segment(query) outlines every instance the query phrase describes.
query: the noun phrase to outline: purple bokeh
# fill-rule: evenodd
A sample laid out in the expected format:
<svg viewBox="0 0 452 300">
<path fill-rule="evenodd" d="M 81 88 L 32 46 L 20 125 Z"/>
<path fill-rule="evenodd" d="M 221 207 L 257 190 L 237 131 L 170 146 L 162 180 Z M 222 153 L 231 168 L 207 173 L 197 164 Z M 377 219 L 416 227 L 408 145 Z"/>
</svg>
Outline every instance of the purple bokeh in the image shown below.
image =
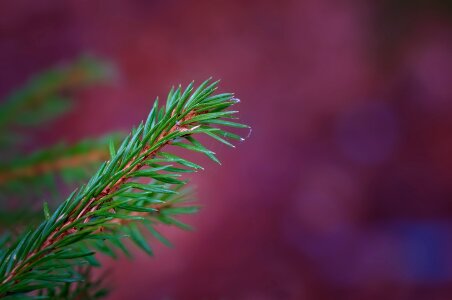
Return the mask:
<svg viewBox="0 0 452 300">
<path fill-rule="evenodd" d="M 126 130 L 145 117 L 154 97 L 164 95 L 172 84 L 200 81 L 210 76 L 222 79 L 221 90 L 234 92 L 242 100 L 238 107 L 242 121 L 253 126 L 252 136 L 233 150 L 209 141 L 223 163 L 221 167 L 202 159 L 207 169 L 193 177 L 203 209 L 200 213 L 186 220 L 198 229 L 193 233 L 161 228 L 176 247 L 169 250 L 155 243 L 156 257 L 151 259 L 137 250 L 135 260 L 104 261 L 111 269 L 112 299 L 452 299 L 452 11 L 447 1 L 109 1 L 37 1 L 15 0 L 0 3 L 0 95 L 1 99 L 36 72 L 86 53 L 112 61 L 118 68 L 118 77 L 111 85 L 92 88 L 77 95 L 76 107 L 68 116 L 34 132 L 40 147 L 62 140 L 74 141 L 87 136 L 98 136 L 114 130 Z"/>
</svg>

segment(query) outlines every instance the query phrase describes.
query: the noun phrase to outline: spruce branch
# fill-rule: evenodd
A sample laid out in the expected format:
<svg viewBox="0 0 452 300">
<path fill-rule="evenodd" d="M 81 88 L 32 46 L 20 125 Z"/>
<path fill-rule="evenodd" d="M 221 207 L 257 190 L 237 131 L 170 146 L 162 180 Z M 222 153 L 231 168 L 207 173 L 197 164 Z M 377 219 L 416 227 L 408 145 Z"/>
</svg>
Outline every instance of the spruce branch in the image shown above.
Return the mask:
<svg viewBox="0 0 452 300">
<path fill-rule="evenodd" d="M 121 142 L 122 134 L 111 134 L 105 137 L 94 139 L 85 139 L 71 145 L 61 143 L 36 151 L 29 155 L 24 155 L 8 161 L 0 162 L 0 228 L 16 231 L 21 228 L 23 224 L 34 224 L 42 218 L 42 213 L 34 204 L 35 200 L 45 195 L 50 207 L 54 207 L 62 191 L 59 183 L 64 182 L 64 188 L 70 188 L 85 181 L 89 176 L 104 161 L 109 158 L 109 143 L 117 145 Z M 13 201 L 17 209 L 12 209 L 10 205 Z"/>
<path fill-rule="evenodd" d="M 5 185 L 10 181 L 23 180 L 28 178 L 40 176 L 47 173 L 53 173 L 68 169 L 77 168 L 84 165 L 87 165 L 108 159 L 109 156 L 108 147 L 105 147 L 104 143 L 92 143 L 87 147 L 80 149 L 83 144 L 87 144 L 85 141 L 81 144 L 77 144 L 73 146 L 56 145 L 48 149 L 45 149 L 31 155 L 31 156 L 21 159 L 16 159 L 4 164 L 0 163 L 0 186 Z"/>
<path fill-rule="evenodd" d="M 46 210 L 46 219 L 36 228 L 27 231 L 0 254 L 0 295 L 24 294 L 36 290 L 42 291 L 65 283 L 78 282 L 83 278 L 74 267 L 86 263 L 94 266 L 98 264 L 94 257 L 95 249 L 114 256 L 114 247 L 129 253 L 121 240 L 125 234 L 147 253 L 152 254 L 152 250 L 143 237 L 139 225 L 144 225 L 160 242 L 167 243 L 166 239 L 157 232 L 155 225 L 160 223 L 187 228 L 185 224 L 176 219 L 177 215 L 197 212 L 197 206 L 187 206 L 185 202 L 187 198 L 184 190 L 187 181 L 180 178 L 181 174 L 202 169 L 199 165 L 163 150 L 169 145 L 202 153 L 214 161 L 219 163 L 215 153 L 203 146 L 194 136 L 205 134 L 231 147 L 232 145 L 227 139 L 244 140 L 239 136 L 217 126 L 228 127 L 249 128 L 232 120 L 237 112 L 226 109 L 238 102 L 231 93 L 215 94 L 218 82 L 207 80 L 195 90 L 192 83 L 184 90 L 180 87 L 171 89 L 165 105 L 161 107 L 157 98 L 146 121 L 133 129 L 117 150 L 112 144 L 110 148 L 111 159 L 103 164 L 87 184 L 76 190 L 51 214 Z"/>
<path fill-rule="evenodd" d="M 66 171 L 71 171 L 78 169 L 86 168 L 91 165 L 95 165 L 109 158 L 109 144 L 112 140 L 116 146 L 120 141 L 121 134 L 114 134 L 96 139 L 86 139 L 72 145 L 68 145 L 61 143 L 36 151 L 30 155 L 26 155 L 5 161 L 0 161 L 0 194 L 3 189 L 6 189 L 11 182 L 18 183 L 30 184 L 29 180 L 39 180 L 43 175 L 50 174 L 60 174 L 64 177 Z M 67 178 L 66 182 L 70 184 L 71 178 Z"/>
<path fill-rule="evenodd" d="M 77 91 L 95 83 L 104 82 L 108 80 L 112 77 L 113 69 L 109 64 L 87 56 L 83 56 L 73 62 L 56 67 L 39 74 L 33 77 L 23 86 L 12 92 L 0 105 L 0 152 L 2 159 L 18 153 L 8 153 L 13 147 L 27 139 L 24 129 L 46 122 L 48 122 L 69 111 L 72 106 L 71 96 Z"/>
<path fill-rule="evenodd" d="M 14 91 L 0 103 L 0 209 L 0 228 L 4 230 L 13 224 L 13 232 L 21 228 L 20 224 L 25 220 L 28 224 L 33 223 L 41 217 L 41 211 L 38 216 L 33 200 L 40 199 L 45 196 L 50 204 L 58 197 L 61 191 L 58 181 L 63 180 L 67 187 L 72 187 L 86 179 L 98 166 L 102 160 L 108 159 L 108 143 L 105 139 L 85 140 L 73 146 L 67 146 L 61 143 L 47 148 L 36 151 L 30 154 L 23 150 L 21 146 L 31 146 L 27 142 L 32 140 L 28 129 L 35 125 L 51 121 L 67 112 L 72 106 L 73 102 L 71 98 L 76 92 L 93 84 L 108 81 L 111 77 L 113 69 L 106 62 L 87 56 L 83 56 L 73 61 L 53 68 L 34 76 L 25 84 Z"/>
<path fill-rule="evenodd" d="M 50 288 L 44 291 L 44 290 L 39 291 L 40 298 L 49 298 L 53 300 L 91 300 L 103 298 L 108 295 L 109 291 L 104 284 L 106 277 L 108 277 L 108 273 L 104 272 L 96 278 L 94 278 L 93 274 L 93 267 L 85 267 L 80 269 L 79 273 L 82 277 L 84 281 L 72 282 L 68 282 L 61 286 L 61 288 Z"/>
<path fill-rule="evenodd" d="M 6 126 L 27 126 L 51 119 L 56 116 L 68 110 L 70 104 L 67 100 L 67 95 L 72 92 L 86 86 L 97 82 L 106 80 L 109 76 L 111 68 L 105 63 L 89 57 L 82 57 L 70 64 L 60 66 L 44 72 L 35 76 L 24 86 L 11 94 L 0 107 L 0 130 L 4 131 Z"/>
</svg>

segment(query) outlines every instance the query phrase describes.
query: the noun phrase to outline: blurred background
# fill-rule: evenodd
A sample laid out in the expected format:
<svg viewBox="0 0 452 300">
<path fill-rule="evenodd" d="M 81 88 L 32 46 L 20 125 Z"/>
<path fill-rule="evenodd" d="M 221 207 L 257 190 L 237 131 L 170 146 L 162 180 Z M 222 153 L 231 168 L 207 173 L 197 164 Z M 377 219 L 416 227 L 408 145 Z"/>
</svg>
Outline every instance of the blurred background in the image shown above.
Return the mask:
<svg viewBox="0 0 452 300">
<path fill-rule="evenodd" d="M 385 0 L 371 1 L 280 0 L 276 1 L 144 1 L 33 1 L 2 1 L 0 8 L 0 98 L 4 99 L 38 72 L 89 55 L 109 62 L 114 73 L 111 80 L 77 91 L 71 112 L 51 123 L 27 129 L 32 138 L 24 148 L 30 150 L 64 141 L 72 143 L 87 137 L 98 137 L 113 131 L 126 131 L 145 117 L 155 96 L 165 96 L 172 84 L 199 82 L 210 76 L 222 79 L 221 91 L 233 91 L 242 101 L 239 107 L 242 122 L 254 128 L 250 138 L 233 150 L 211 142 L 223 165 L 219 166 L 201 159 L 207 170 L 193 176 L 203 210 L 186 220 L 197 229 L 193 232 L 162 229 L 176 247 L 169 249 L 155 243 L 156 257 L 151 259 L 137 250 L 135 260 L 122 259 L 115 261 L 105 258 L 113 291 L 109 299 L 452 299 L 452 3 L 448 1 Z"/>
</svg>

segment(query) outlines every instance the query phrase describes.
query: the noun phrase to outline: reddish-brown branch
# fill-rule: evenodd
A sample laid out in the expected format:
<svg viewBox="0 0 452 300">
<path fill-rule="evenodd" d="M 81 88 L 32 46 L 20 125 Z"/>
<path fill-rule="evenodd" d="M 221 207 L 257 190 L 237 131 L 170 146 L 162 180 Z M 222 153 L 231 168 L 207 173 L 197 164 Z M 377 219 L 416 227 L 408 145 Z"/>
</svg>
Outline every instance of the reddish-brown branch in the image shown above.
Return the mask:
<svg viewBox="0 0 452 300">
<path fill-rule="evenodd" d="M 1 284 L 4 284 L 11 280 L 17 272 L 27 268 L 31 263 L 33 256 L 47 248 L 50 252 L 52 245 L 59 241 L 68 235 L 77 232 L 77 229 L 69 227 L 69 225 L 85 217 L 88 212 L 92 212 L 98 209 L 102 203 L 102 199 L 109 195 L 116 192 L 119 188 L 129 180 L 129 175 L 143 167 L 145 163 L 138 163 L 116 182 L 112 186 L 108 186 L 101 192 L 97 196 L 93 197 L 77 215 L 73 215 L 81 208 L 78 205 L 66 218 L 66 222 L 62 225 L 57 227 L 47 238 L 42 245 L 42 246 L 30 253 L 23 261 L 24 263 L 16 265 L 11 271 L 9 275 Z M 147 153 L 149 150 L 149 146 L 144 147 L 140 153 L 129 162 L 123 169 L 124 171 L 132 165 L 135 160 L 143 155 L 145 155 L 143 162 L 153 157 L 165 146 L 170 142 L 166 142 L 156 149 L 151 152 Z M 190 130 L 185 126 L 181 126 L 177 124 L 165 132 L 164 132 L 158 137 L 157 142 L 159 141 L 167 135 L 177 130 L 185 131 Z M 181 120 L 181 123 L 194 117 L 197 114 L 190 112 L 186 117 Z M 169 205 L 165 203 L 163 203 L 154 207 L 158 210 Z M 56 236 L 61 229 L 68 227 L 65 231 L 57 236 Z M 114 219 L 110 222 L 122 224 L 118 219 Z M 46 254 L 45 252 L 41 255 L 34 259 L 37 259 Z M 84 222 L 88 222 L 90 218 L 86 218 Z"/>
<path fill-rule="evenodd" d="M 30 177 L 35 177 L 46 173 L 58 171 L 68 168 L 81 166 L 85 164 L 92 163 L 104 160 L 108 158 L 108 151 L 104 150 L 100 150 L 96 149 L 91 151 L 84 154 L 79 154 L 65 157 L 61 157 L 54 160 L 42 162 L 28 166 L 20 167 L 16 169 L 6 170 L 0 170 L 0 185 L 4 184 L 10 181 Z"/>
</svg>

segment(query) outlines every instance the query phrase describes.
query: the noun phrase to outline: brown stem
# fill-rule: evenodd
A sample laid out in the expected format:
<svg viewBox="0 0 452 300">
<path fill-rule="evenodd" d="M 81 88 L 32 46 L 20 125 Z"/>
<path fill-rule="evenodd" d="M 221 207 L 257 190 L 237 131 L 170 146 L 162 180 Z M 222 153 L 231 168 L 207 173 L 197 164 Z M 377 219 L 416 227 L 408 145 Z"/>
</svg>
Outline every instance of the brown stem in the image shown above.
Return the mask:
<svg viewBox="0 0 452 300">
<path fill-rule="evenodd" d="M 49 251 L 52 249 L 52 245 L 59 241 L 67 235 L 77 232 L 77 229 L 68 226 L 86 216 L 87 213 L 98 209 L 102 203 L 101 199 L 115 192 L 124 184 L 129 180 L 129 175 L 134 172 L 142 168 L 145 165 L 142 163 L 138 163 L 116 182 L 112 186 L 108 186 L 101 192 L 97 196 L 93 197 L 77 215 L 73 215 L 81 207 L 77 207 L 66 217 L 67 221 L 62 225 L 57 227 L 47 238 L 43 243 L 42 246 L 27 255 L 22 264 L 16 265 L 2 283 L 4 284 L 12 280 L 15 275 L 25 269 L 35 260 L 46 254 L 46 253 L 39 255 L 41 256 L 33 257 L 38 253 L 46 249 Z M 165 146 L 170 142 L 166 142 L 156 149 L 148 153 L 149 149 L 149 146 L 144 147 L 123 169 L 124 170 L 128 169 L 135 160 L 143 155 L 146 155 L 142 161 L 152 158 Z M 190 130 L 185 126 L 181 126 L 177 124 L 167 131 L 162 133 L 158 138 L 156 142 L 159 141 L 167 135 L 177 130 L 185 131 Z M 195 114 L 191 112 L 181 121 L 181 123 L 195 116 Z M 61 229 L 67 227 L 69 228 L 66 230 L 56 237 L 55 237 Z M 157 209 L 163 208 L 165 203 L 160 206 L 156 206 Z M 118 220 L 114 219 L 110 222 L 118 223 Z M 90 221 L 88 217 L 85 221 L 86 222 Z"/>
<path fill-rule="evenodd" d="M 0 186 L 10 181 L 30 177 L 35 177 L 45 173 L 57 171 L 73 167 L 77 167 L 81 165 L 104 160 L 108 158 L 108 151 L 95 149 L 91 151 L 84 154 L 80 154 L 67 157 L 60 157 L 54 160 L 49 161 L 41 162 L 27 166 L 17 168 L 17 169 L 4 170 L 0 170 Z"/>
</svg>

